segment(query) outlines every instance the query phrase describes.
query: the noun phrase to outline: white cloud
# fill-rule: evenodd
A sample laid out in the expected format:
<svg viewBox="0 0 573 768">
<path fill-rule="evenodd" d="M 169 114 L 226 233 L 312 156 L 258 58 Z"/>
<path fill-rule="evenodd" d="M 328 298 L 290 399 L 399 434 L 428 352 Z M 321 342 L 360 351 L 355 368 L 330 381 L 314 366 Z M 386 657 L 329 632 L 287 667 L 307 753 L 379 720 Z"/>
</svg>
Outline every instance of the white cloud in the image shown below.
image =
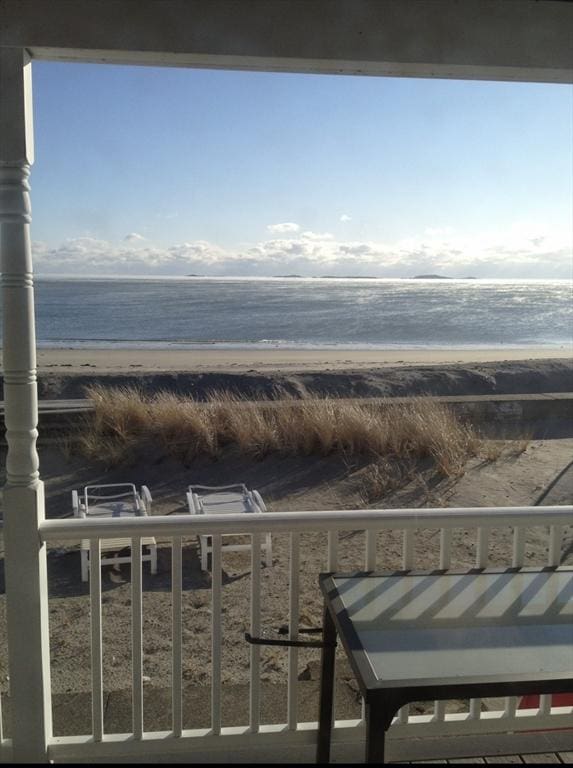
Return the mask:
<svg viewBox="0 0 573 768">
<path fill-rule="evenodd" d="M 133 242 L 142 241 L 146 240 L 146 238 L 138 233 L 137 232 L 133 232 L 128 234 L 123 238 L 124 241 L 129 242 Z"/>
<path fill-rule="evenodd" d="M 293 222 L 286 222 L 280 223 L 267 225 L 267 230 L 272 234 L 279 234 L 294 233 L 300 231 L 300 226 Z"/>
<path fill-rule="evenodd" d="M 342 214 L 339 219 L 339 221 L 344 223 L 352 220 L 352 217 L 347 214 Z"/>
<path fill-rule="evenodd" d="M 566 232 L 545 231 L 514 225 L 499 233 L 483 233 L 478 236 L 464 236 L 448 230 L 427 230 L 421 234 L 390 242 L 341 240 L 328 233 L 301 232 L 295 237 L 275 237 L 233 249 L 226 249 L 208 241 L 200 240 L 159 247 L 136 238 L 115 243 L 89 237 L 68 239 L 56 248 L 40 241 L 33 244 L 34 265 L 40 274 L 148 274 L 183 275 L 191 273 L 210 275 L 273 275 L 291 273 L 306 275 L 335 274 L 371 275 L 383 277 L 406 277 L 422 273 L 440 273 L 452 276 L 572 278 L 571 235 Z"/>
<path fill-rule="evenodd" d="M 311 231 L 305 231 L 301 233 L 300 237 L 309 240 L 320 241 L 333 240 L 334 236 L 329 233 L 315 233 Z"/>
</svg>

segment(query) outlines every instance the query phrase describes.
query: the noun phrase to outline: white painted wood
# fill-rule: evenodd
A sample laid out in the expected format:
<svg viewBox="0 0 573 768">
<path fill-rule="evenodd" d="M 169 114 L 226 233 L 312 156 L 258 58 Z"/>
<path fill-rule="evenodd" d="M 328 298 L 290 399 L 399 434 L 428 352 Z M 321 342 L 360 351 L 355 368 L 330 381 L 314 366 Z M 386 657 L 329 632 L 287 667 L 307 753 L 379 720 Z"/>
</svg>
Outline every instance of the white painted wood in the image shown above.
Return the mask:
<svg viewBox="0 0 573 768">
<path fill-rule="evenodd" d="M 377 530 L 365 530 L 365 571 L 374 571 L 376 568 L 377 540 Z M 365 700 L 362 697 L 361 702 L 361 720 L 364 720 L 366 716 Z"/>
<path fill-rule="evenodd" d="M 486 568 L 488 563 L 489 555 L 489 542 L 490 528 L 483 526 L 477 528 L 476 537 L 476 551 L 475 562 L 476 568 Z M 479 719 L 481 714 L 482 700 L 479 698 L 474 698 L 470 700 L 470 707 L 469 712 L 471 718 Z"/>
<path fill-rule="evenodd" d="M 93 565 L 90 582 L 90 611 L 91 635 L 92 695 L 92 727 L 93 737 L 95 741 L 101 742 L 103 737 L 103 680 L 102 657 L 102 614 L 101 591 L 101 552 L 99 539 L 92 539 L 90 553 L 90 561 Z"/>
<path fill-rule="evenodd" d="M 222 657 L 221 648 L 222 642 L 221 609 L 222 568 L 221 551 L 222 541 L 219 533 L 212 535 L 212 675 L 211 698 L 211 732 L 218 735 L 221 730 L 221 677 Z"/>
<path fill-rule="evenodd" d="M 40 762 L 46 759 L 47 743 L 52 733 L 51 708 L 46 548 L 39 540 L 38 527 L 44 518 L 44 489 L 39 477 L 39 462 L 36 447 L 38 414 L 37 399 L 33 279 L 29 227 L 31 216 L 28 177 L 33 160 L 31 66 L 24 48 L 0 48 L 0 252 L 2 279 L 4 411 L 8 449 L 6 460 L 7 483 L 3 492 L 7 622 L 12 718 L 12 756 L 16 762 Z"/>
<path fill-rule="evenodd" d="M 141 537 L 134 536 L 132 542 L 131 564 L 132 574 L 132 703 L 133 735 L 136 740 L 141 740 L 143 736 L 143 661 L 142 638 L 142 544 Z"/>
<path fill-rule="evenodd" d="M 475 562 L 476 568 L 486 568 L 487 566 L 489 554 L 489 540 L 490 528 L 481 525 L 477 530 L 476 553 L 476 558 Z"/>
<path fill-rule="evenodd" d="M 339 545 L 338 530 L 328 530 L 327 549 L 327 572 L 335 572 L 338 568 L 338 549 Z"/>
<path fill-rule="evenodd" d="M 378 510 L 334 510 L 267 513 L 263 515 L 175 515 L 108 520 L 70 519 L 46 520 L 40 523 L 39 532 L 42 541 L 76 541 L 80 538 L 130 536 L 136 531 L 142 536 L 149 535 L 171 537 L 177 535 L 186 537 L 214 531 L 224 535 L 262 533 L 269 530 L 276 533 L 329 531 L 329 564 L 335 565 L 334 554 L 338 551 L 337 530 L 393 529 L 474 528 L 486 523 L 500 527 L 512 527 L 518 524 L 534 526 L 568 524 L 573 514 L 573 504 L 548 507 L 454 508 L 439 508 L 419 510 L 414 509 Z"/>
<path fill-rule="evenodd" d="M 373 530 L 379 527 L 398 530 L 411 529 L 413 533 L 417 527 L 441 529 L 441 535 L 447 537 L 454 527 L 465 528 L 478 527 L 483 522 L 484 508 L 453 510 L 424 510 L 423 519 L 416 510 L 394 510 L 390 516 L 386 511 L 378 511 L 373 514 L 369 511 L 286 513 L 267 514 L 264 527 L 259 526 L 254 516 L 225 517 L 198 520 L 190 516 L 174 516 L 155 518 L 153 528 L 146 528 L 146 532 L 161 535 L 180 531 L 186 535 L 192 535 L 197 527 L 203 532 L 206 523 L 211 531 L 223 530 L 227 533 L 235 532 L 260 534 L 267 530 L 287 530 L 294 527 L 296 535 L 305 530 L 329 530 L 327 567 L 332 570 L 338 570 L 338 530 Z M 541 509 L 535 508 L 503 508 L 486 510 L 486 518 L 490 524 L 498 526 L 520 523 L 520 526 L 551 523 L 556 524 L 569 520 L 573 511 L 572 507 L 554 507 Z M 43 538 L 66 538 L 70 532 L 70 524 L 75 525 L 75 538 L 86 536 L 83 520 L 70 521 L 59 521 L 67 524 L 53 526 L 50 521 L 40 528 Z M 213 643 L 214 651 L 214 679 L 220 679 L 221 666 L 220 651 L 220 631 L 215 618 Z M 414 728 L 411 735 L 417 737 L 421 721 L 410 715 L 406 723 L 405 713 L 402 722 L 397 718 L 394 728 Z M 444 733 L 457 733 L 460 729 L 460 723 L 471 719 L 467 713 L 462 720 L 454 720 L 448 715 L 443 720 Z M 220 594 L 217 607 L 217 592 L 221 590 L 216 579 L 213 584 L 215 617 L 220 609 Z M 141 529 L 141 522 L 146 522 L 144 518 L 139 518 L 134 529 L 132 522 L 128 520 L 126 534 Z M 515 727 L 515 718 L 508 719 L 505 714 L 505 727 Z M 482 713 L 481 718 L 475 718 L 478 732 L 487 713 Z M 217 703 L 218 689 L 215 684 L 214 708 L 217 712 Z M 437 727 L 440 719 L 434 715 L 430 720 Z M 219 728 L 208 730 L 211 734 L 228 730 Z M 298 722 L 296 732 L 304 725 Z M 100 536 L 105 529 L 98 526 Z M 220 573 L 220 567 L 214 573 Z M 553 711 L 548 717 L 554 717 Z M 259 732 L 265 727 L 259 726 Z M 432 730 L 432 734 L 440 732 Z"/>
<path fill-rule="evenodd" d="M 525 552 L 525 540 L 526 528 L 523 526 L 516 526 L 513 530 L 513 544 L 512 565 L 515 567 L 519 567 L 524 564 Z"/>
<path fill-rule="evenodd" d="M 290 535 L 289 548 L 289 640 L 298 640 L 299 628 L 300 573 L 300 534 L 294 533 Z M 298 667 L 298 648 L 289 646 L 288 653 L 287 711 L 287 722 L 289 730 L 296 730 L 297 724 Z"/>
<path fill-rule="evenodd" d="M 452 530 L 443 528 L 440 531 L 440 556 L 439 569 L 448 569 L 451 565 L 451 550 Z M 446 701 L 436 700 L 434 703 L 434 719 L 437 721 L 444 721 L 446 714 Z"/>
<path fill-rule="evenodd" d="M 549 566 L 556 566 L 560 564 L 561 560 L 561 554 L 563 535 L 563 526 L 559 525 L 552 525 L 550 528 L 549 540 L 548 563 Z"/>
<path fill-rule="evenodd" d="M 524 565 L 525 557 L 525 546 L 526 526 L 515 526 L 513 529 L 512 567 L 520 567 Z M 516 714 L 519 701 L 518 697 L 505 697 L 504 715 L 508 718 L 513 718 Z"/>
<path fill-rule="evenodd" d="M 402 565 L 403 569 L 410 569 L 414 567 L 414 529 L 406 529 L 403 533 L 403 548 Z"/>
<path fill-rule="evenodd" d="M 251 604 L 250 633 L 252 637 L 259 637 L 261 630 L 261 566 L 260 562 L 261 534 L 254 533 L 251 540 Z M 260 726 L 260 652 L 261 646 L 253 644 L 250 648 L 250 731 L 256 733 Z"/>
<path fill-rule="evenodd" d="M 549 529 L 548 566 L 558 566 L 561 561 L 561 554 L 563 535 L 563 525 L 551 525 Z M 548 695 L 540 695 L 538 717 L 548 716 L 551 710 L 552 696 Z"/>
<path fill-rule="evenodd" d="M 402 562 L 402 568 L 406 570 L 414 567 L 414 529 L 408 528 L 403 531 Z M 405 705 L 397 712 L 397 722 L 403 725 L 408 722 L 409 710 L 409 705 Z"/>
<path fill-rule="evenodd" d="M 327 536 L 327 572 L 335 572 L 338 568 L 339 537 L 338 530 L 329 529 Z M 336 685 L 333 690 L 332 719 L 333 723 L 335 722 L 336 714 Z M 335 657 L 334 666 L 334 675 L 336 679 L 336 659 Z"/>
<path fill-rule="evenodd" d="M 172 539 L 172 722 L 173 734 L 176 738 L 181 736 L 183 727 L 182 716 L 182 537 L 177 536 Z"/>
<path fill-rule="evenodd" d="M 90 737 L 60 737 L 54 739 L 48 754 L 54 761 L 97 758 L 109 761 L 120 755 L 127 760 L 135 758 L 152 762 L 169 761 L 168 755 L 179 756 L 184 762 L 228 762 L 228 755 L 232 754 L 234 762 L 297 762 L 310 762 L 314 761 L 317 722 L 300 723 L 297 732 L 290 731 L 282 724 L 261 726 L 260 732 L 252 734 L 247 727 L 222 727 L 220 736 L 211 734 L 209 729 L 184 730 L 182 739 L 169 738 L 171 734 L 165 731 L 145 733 L 144 742 L 135 742 L 130 734 L 109 734 L 101 744 L 94 744 Z M 471 735 L 476 754 L 480 754 L 479 743 L 486 749 L 491 745 L 491 734 L 498 734 L 495 742 L 505 744 L 504 754 L 514 754 L 535 749 L 540 735 L 533 733 L 507 733 L 507 724 L 498 712 L 484 712 L 481 723 L 468 719 L 467 714 L 448 714 L 446 724 L 435 724 L 428 715 L 412 716 L 407 726 L 393 725 L 387 735 L 389 758 L 419 760 L 440 758 L 447 754 L 448 742 L 440 737 L 436 744 L 436 737 Z M 339 758 L 342 744 L 354 745 L 356 751 L 346 754 L 346 761 L 362 762 L 364 754 L 364 726 L 359 720 L 338 720 L 332 735 L 333 753 Z M 555 727 L 567 728 L 571 718 L 571 708 L 559 708 L 568 711 L 538 723 L 529 716 L 520 715 L 517 719 L 517 730 L 526 731 L 534 725 L 543 729 Z M 568 744 L 569 735 L 564 735 L 563 743 Z M 298 753 L 297 747 L 306 748 L 306 752 Z"/>
<path fill-rule="evenodd" d="M 365 569 L 368 571 L 374 571 L 376 567 L 377 530 L 368 530 L 364 533 L 366 538 L 365 545 Z"/>
<path fill-rule="evenodd" d="M 439 569 L 449 569 L 451 565 L 451 550 L 452 530 L 443 528 L 440 531 L 440 558 Z"/>
</svg>

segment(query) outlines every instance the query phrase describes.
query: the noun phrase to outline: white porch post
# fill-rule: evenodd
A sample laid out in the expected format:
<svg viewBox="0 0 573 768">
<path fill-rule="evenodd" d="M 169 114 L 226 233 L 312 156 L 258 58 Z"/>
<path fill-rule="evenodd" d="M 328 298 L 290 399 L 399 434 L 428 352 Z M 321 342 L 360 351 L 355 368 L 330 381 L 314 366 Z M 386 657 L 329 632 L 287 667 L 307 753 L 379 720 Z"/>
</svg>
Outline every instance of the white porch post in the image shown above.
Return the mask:
<svg viewBox="0 0 573 768">
<path fill-rule="evenodd" d="M 14 760 L 18 762 L 39 762 L 47 760 L 47 742 L 51 734 L 51 717 L 46 552 L 38 537 L 38 525 L 44 518 L 44 496 L 36 447 L 37 429 L 37 400 L 33 281 L 29 232 L 30 210 L 28 177 L 33 158 L 31 92 L 31 64 L 23 48 L 0 48 L 0 245 L 3 311 L 3 364 L 6 435 L 8 446 L 7 467 L 7 483 L 4 489 L 4 523 L 7 612 L 13 751 Z"/>
</svg>

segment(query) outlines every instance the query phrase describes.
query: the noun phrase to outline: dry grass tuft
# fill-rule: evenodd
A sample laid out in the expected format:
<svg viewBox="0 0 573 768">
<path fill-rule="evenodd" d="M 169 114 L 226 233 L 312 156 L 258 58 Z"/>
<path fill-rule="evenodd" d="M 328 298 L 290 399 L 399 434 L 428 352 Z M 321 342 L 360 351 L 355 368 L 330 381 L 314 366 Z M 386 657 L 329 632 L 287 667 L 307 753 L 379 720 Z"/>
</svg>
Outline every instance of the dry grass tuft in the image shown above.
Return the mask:
<svg viewBox="0 0 573 768">
<path fill-rule="evenodd" d="M 271 453 L 282 455 L 326 455 L 339 451 L 350 457 L 356 455 L 399 460 L 415 460 L 430 457 L 441 474 L 449 476 L 460 474 L 469 456 L 476 455 L 481 442 L 471 428 L 463 424 L 445 407 L 425 398 L 412 399 L 409 404 L 359 403 L 336 398 L 270 400 L 262 398 L 252 401 L 230 392 L 212 392 L 205 402 L 166 392 L 148 396 L 135 389 L 94 387 L 86 391 L 95 406 L 90 428 L 85 430 L 80 446 L 82 451 L 90 457 L 115 461 L 148 445 L 159 446 L 164 453 L 187 461 L 201 455 L 216 457 L 222 449 L 230 448 L 259 459 Z M 372 478 L 376 485 L 382 483 L 385 470 L 380 464 L 380 479 Z"/>
<path fill-rule="evenodd" d="M 507 458 L 515 458 L 526 452 L 532 438 L 524 438 L 519 440 L 482 440 L 479 450 L 477 455 L 485 461 L 492 464 L 503 456 Z"/>
</svg>

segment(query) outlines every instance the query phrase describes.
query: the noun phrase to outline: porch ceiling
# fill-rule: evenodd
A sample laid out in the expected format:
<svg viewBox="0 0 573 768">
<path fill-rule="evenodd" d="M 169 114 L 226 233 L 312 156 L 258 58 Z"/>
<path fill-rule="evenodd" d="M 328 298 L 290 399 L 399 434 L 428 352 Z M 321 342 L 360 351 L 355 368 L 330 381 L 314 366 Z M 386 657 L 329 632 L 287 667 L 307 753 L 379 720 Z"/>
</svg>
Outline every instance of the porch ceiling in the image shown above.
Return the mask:
<svg viewBox="0 0 573 768">
<path fill-rule="evenodd" d="M 553 82 L 573 82 L 573 4 L 558 0 L 349 0 L 136 0 L 0 0 L 0 45 L 26 47 L 34 58 L 59 60 L 280 71 Z"/>
</svg>

